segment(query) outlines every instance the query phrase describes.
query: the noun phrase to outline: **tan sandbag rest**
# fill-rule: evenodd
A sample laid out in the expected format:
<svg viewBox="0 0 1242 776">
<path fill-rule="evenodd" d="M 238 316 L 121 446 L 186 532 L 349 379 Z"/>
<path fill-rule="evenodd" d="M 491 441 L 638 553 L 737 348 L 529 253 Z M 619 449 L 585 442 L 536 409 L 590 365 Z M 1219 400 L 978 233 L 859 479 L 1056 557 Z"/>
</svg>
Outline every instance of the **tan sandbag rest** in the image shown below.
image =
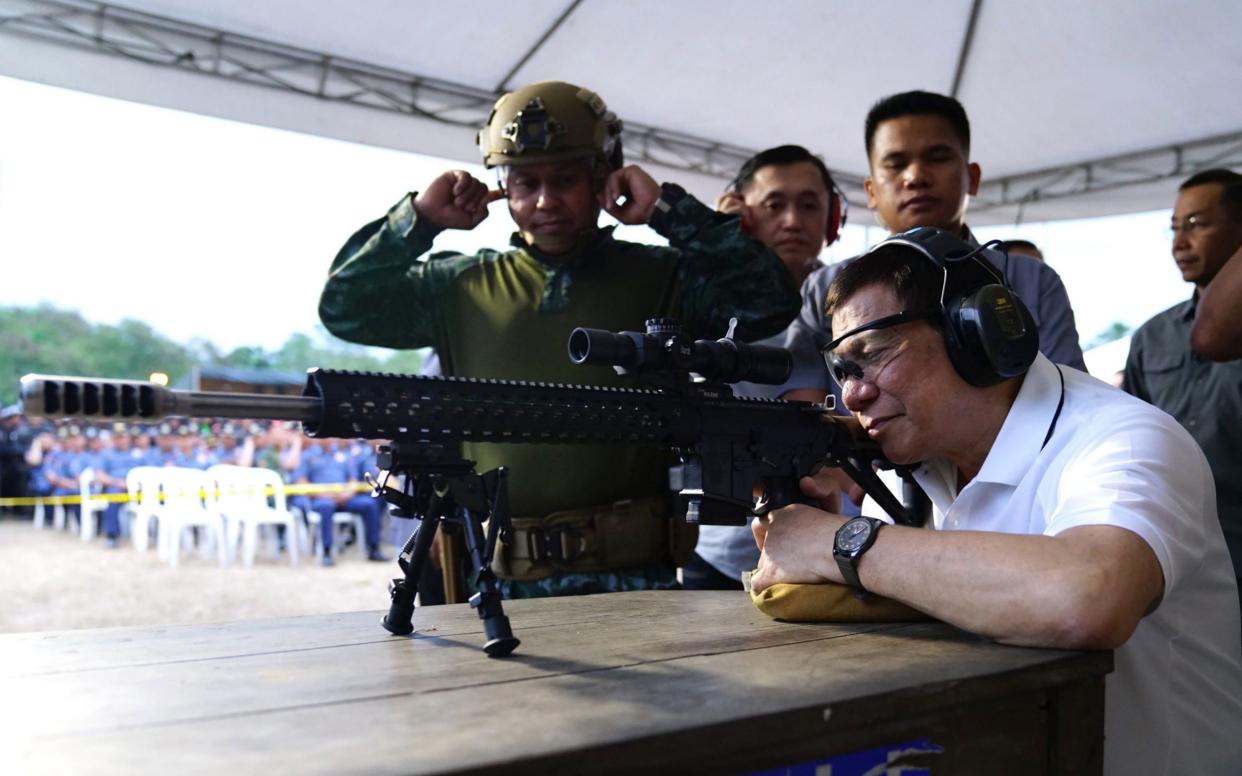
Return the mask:
<svg viewBox="0 0 1242 776">
<path fill-rule="evenodd" d="M 757 594 L 750 589 L 749 575 L 744 575 L 744 583 L 758 609 L 774 619 L 793 622 L 898 622 L 927 621 L 933 618 L 900 602 L 871 594 L 859 599 L 853 588 L 836 583 L 800 584 L 778 583 Z"/>
</svg>

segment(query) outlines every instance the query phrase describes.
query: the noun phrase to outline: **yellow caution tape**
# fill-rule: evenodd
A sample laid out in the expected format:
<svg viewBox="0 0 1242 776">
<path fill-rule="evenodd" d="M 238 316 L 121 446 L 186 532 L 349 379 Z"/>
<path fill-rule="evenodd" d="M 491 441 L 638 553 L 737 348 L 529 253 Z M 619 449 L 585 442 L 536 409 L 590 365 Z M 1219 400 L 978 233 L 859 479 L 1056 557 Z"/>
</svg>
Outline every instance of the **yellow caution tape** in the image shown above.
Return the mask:
<svg viewBox="0 0 1242 776">
<path fill-rule="evenodd" d="M 285 495 L 310 495 L 326 493 L 355 492 L 359 493 L 371 492 L 371 487 L 364 483 L 329 483 L 317 484 L 304 483 L 284 486 Z M 80 505 L 85 498 L 81 495 L 67 495 L 61 496 L 0 498 L 0 507 L 36 506 L 42 504 L 46 506 L 63 505 Z M 100 493 L 84 497 L 91 502 L 126 503 L 139 500 L 131 497 L 130 493 Z M 274 495 L 275 489 L 267 486 L 263 491 L 266 496 Z M 219 499 L 221 492 L 216 490 L 212 495 Z M 244 489 L 244 493 L 254 492 L 254 489 Z M 205 492 L 200 491 L 200 496 L 206 496 Z"/>
</svg>

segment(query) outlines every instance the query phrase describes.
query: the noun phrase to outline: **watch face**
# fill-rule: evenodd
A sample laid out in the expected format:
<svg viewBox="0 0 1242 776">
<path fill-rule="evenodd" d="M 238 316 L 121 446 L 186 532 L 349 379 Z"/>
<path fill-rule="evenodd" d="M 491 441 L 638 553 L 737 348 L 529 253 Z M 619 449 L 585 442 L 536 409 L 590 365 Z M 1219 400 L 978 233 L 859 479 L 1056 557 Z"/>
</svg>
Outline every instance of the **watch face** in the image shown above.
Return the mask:
<svg viewBox="0 0 1242 776">
<path fill-rule="evenodd" d="M 871 524 L 864 520 L 855 519 L 844 525 L 837 535 L 837 547 L 844 552 L 854 552 L 864 545 L 872 530 Z"/>
</svg>

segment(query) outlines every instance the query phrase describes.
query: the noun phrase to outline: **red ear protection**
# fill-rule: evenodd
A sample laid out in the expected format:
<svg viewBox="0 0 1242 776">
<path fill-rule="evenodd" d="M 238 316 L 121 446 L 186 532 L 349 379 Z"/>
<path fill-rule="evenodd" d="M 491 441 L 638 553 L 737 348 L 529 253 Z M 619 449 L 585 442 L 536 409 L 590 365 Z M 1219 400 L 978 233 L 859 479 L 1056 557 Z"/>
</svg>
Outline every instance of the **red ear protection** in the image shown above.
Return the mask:
<svg viewBox="0 0 1242 776">
<path fill-rule="evenodd" d="M 843 193 L 834 182 L 829 193 L 828 214 L 828 221 L 826 233 L 825 244 L 830 245 L 834 243 L 839 239 L 841 231 L 847 221 L 849 204 Z"/>
</svg>

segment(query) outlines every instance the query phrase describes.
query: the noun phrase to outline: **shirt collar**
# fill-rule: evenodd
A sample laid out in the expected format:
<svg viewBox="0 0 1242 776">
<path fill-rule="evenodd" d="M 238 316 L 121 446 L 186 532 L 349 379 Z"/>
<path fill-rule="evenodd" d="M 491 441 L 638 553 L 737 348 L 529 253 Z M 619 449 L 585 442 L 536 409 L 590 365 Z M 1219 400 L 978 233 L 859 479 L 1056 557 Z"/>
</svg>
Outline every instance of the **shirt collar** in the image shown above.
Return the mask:
<svg viewBox="0 0 1242 776">
<path fill-rule="evenodd" d="M 512 234 L 510 242 L 513 247 L 519 249 L 543 267 L 548 272 L 554 272 L 559 269 L 574 269 L 586 263 L 590 257 L 596 254 L 604 243 L 612 240 L 613 226 L 596 229 L 594 234 L 579 247 L 570 253 L 553 257 L 549 256 L 533 246 L 528 244 L 518 231 Z"/>
<path fill-rule="evenodd" d="M 1199 290 L 1196 285 L 1190 299 L 1178 307 L 1177 314 L 1181 321 L 1189 323 L 1193 321 L 1196 313 L 1199 296 Z"/>
<path fill-rule="evenodd" d="M 1038 354 L 1024 377 L 1020 390 L 975 480 L 1017 486 L 1041 450 L 1061 399 L 1061 380 L 1057 367 L 1042 354 Z"/>
</svg>

